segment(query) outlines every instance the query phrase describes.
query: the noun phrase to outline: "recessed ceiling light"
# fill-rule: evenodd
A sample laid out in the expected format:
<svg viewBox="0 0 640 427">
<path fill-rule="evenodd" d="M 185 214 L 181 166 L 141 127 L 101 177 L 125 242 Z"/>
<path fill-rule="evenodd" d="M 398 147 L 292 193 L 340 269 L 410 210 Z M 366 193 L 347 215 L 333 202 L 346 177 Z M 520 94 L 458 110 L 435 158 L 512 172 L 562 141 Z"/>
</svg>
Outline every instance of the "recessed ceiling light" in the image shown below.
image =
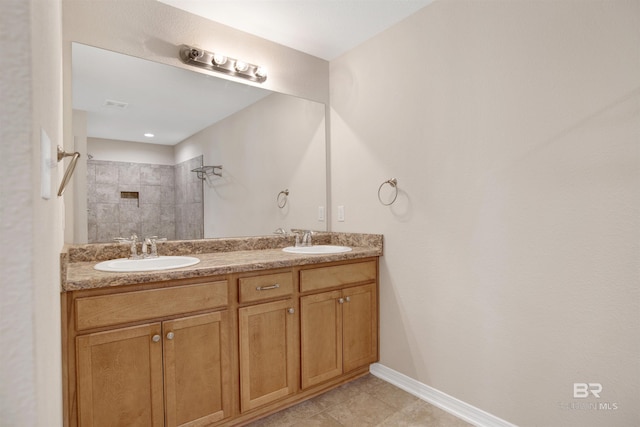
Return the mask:
<svg viewBox="0 0 640 427">
<path fill-rule="evenodd" d="M 153 138 L 155 135 L 152 133 L 145 133 L 144 136 L 148 138 Z"/>
</svg>

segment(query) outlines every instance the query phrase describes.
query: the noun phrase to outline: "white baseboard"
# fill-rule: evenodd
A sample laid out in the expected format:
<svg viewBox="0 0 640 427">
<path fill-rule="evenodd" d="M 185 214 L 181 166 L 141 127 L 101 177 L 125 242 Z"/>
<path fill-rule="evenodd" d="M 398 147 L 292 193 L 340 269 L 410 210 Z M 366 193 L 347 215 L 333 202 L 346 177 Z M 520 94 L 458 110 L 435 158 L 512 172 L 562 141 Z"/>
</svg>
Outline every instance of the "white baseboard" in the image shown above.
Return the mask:
<svg viewBox="0 0 640 427">
<path fill-rule="evenodd" d="M 390 383 L 423 400 L 457 417 L 478 427 L 517 427 L 517 426 L 475 407 L 424 384 L 392 369 L 378 363 L 370 365 L 370 372 L 375 376 Z"/>
</svg>

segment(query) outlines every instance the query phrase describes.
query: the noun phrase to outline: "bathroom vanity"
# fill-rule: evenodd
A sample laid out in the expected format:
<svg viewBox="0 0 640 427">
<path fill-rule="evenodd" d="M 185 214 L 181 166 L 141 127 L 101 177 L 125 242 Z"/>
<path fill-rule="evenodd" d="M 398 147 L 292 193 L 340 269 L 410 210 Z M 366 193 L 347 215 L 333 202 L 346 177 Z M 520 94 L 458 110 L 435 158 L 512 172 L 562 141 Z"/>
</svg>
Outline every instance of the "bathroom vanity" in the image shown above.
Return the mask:
<svg viewBox="0 0 640 427">
<path fill-rule="evenodd" d="M 282 252 L 286 238 L 217 239 L 201 241 L 168 243 L 160 249 L 197 256 L 202 261 L 194 266 L 174 270 L 132 273 L 107 273 L 93 270 L 95 263 L 121 249 L 116 245 L 89 245 L 70 249 L 63 257 L 63 287 L 61 297 L 63 336 L 63 369 L 65 426 L 219 426 L 242 425 L 302 401 L 366 374 L 370 364 L 378 360 L 378 259 L 382 252 L 382 236 L 324 233 L 325 242 L 351 246 L 353 251 L 337 254 L 307 255 Z"/>
</svg>

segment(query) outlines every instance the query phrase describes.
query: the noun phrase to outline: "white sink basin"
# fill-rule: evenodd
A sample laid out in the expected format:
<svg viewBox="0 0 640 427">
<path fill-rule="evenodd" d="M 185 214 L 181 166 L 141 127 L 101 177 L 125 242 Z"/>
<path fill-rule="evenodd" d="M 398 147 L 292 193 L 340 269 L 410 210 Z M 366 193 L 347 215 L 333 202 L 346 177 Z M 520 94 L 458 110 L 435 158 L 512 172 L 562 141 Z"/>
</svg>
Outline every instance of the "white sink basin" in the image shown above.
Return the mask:
<svg viewBox="0 0 640 427">
<path fill-rule="evenodd" d="M 348 252 L 352 250 L 350 247 L 343 246 L 327 245 L 316 245 L 314 246 L 302 247 L 297 247 L 293 246 L 289 247 L 286 247 L 282 249 L 284 252 L 301 254 L 331 254 Z"/>
<path fill-rule="evenodd" d="M 200 259 L 194 257 L 184 256 L 158 256 L 160 257 L 137 259 L 132 259 L 124 258 L 105 261 L 97 264 L 93 267 L 97 270 L 109 272 L 131 272 L 152 271 L 173 269 L 191 266 L 199 263 Z"/>
</svg>

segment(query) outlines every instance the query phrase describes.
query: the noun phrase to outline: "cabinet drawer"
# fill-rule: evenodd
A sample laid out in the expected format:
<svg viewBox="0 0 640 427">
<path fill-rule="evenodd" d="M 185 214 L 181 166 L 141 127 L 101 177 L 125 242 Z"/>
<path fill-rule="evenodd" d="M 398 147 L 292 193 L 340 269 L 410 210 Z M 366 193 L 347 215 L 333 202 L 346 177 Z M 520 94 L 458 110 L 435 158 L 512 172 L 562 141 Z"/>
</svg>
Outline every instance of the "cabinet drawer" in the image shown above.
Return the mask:
<svg viewBox="0 0 640 427">
<path fill-rule="evenodd" d="M 243 303 L 262 300 L 291 295 L 293 291 L 293 277 L 291 272 L 283 272 L 285 273 L 272 274 L 248 277 L 243 277 L 239 279 L 239 302 Z"/>
<path fill-rule="evenodd" d="M 77 331 L 120 324 L 222 307 L 228 305 L 227 286 L 226 280 L 207 283 L 174 287 L 80 298 L 75 301 Z"/>
<path fill-rule="evenodd" d="M 376 280 L 377 272 L 376 261 L 369 261 L 367 262 L 348 264 L 303 270 L 300 271 L 300 292 L 305 292 L 334 287 L 355 283 L 372 281 Z"/>
</svg>

